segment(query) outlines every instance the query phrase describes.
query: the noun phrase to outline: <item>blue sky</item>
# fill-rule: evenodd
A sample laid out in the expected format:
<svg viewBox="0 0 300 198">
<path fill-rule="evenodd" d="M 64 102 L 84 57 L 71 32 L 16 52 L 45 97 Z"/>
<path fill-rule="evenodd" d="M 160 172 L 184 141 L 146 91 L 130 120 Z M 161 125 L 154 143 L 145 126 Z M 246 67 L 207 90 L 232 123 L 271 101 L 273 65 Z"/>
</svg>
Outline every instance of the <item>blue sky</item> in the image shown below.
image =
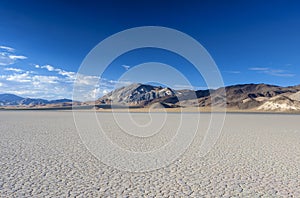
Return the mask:
<svg viewBox="0 0 300 198">
<path fill-rule="evenodd" d="M 284 86 L 300 84 L 300 57 L 300 3 L 296 1 L 230 1 L 134 1 L 29 1 L 21 1 L 1 0 L 0 8 L 0 93 L 12 93 L 27 97 L 37 97 L 50 99 L 57 98 L 71 98 L 74 79 L 82 61 L 92 48 L 109 36 L 125 29 L 141 26 L 163 26 L 173 28 L 183 32 L 193 37 L 205 47 L 215 61 L 223 77 L 225 85 L 248 83 L 262 83 L 275 84 Z M 112 89 L 118 79 L 126 72 L 138 64 L 151 61 L 165 63 L 173 66 L 185 74 L 195 88 L 205 88 L 205 83 L 202 78 L 197 76 L 189 63 L 175 54 L 157 49 L 145 49 L 143 50 L 135 50 L 119 57 L 114 61 L 103 75 L 104 87 L 99 91 L 96 86 L 94 93 L 87 93 L 87 95 L 96 94 L 100 95 Z M 82 76 L 82 81 L 85 86 L 93 86 L 97 81 L 97 76 Z M 135 79 L 128 79 L 128 84 Z"/>
</svg>

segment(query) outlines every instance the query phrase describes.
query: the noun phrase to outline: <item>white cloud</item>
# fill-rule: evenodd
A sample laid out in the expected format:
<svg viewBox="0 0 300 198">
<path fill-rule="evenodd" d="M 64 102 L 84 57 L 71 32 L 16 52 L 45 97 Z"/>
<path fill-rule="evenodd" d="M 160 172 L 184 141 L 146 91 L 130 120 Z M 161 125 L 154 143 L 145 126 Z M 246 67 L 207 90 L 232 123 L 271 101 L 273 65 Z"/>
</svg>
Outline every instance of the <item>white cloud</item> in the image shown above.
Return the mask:
<svg viewBox="0 0 300 198">
<path fill-rule="evenodd" d="M 224 71 L 231 74 L 240 74 L 242 72 L 238 71 Z"/>
<path fill-rule="evenodd" d="M 104 95 L 109 93 L 109 91 L 105 89 L 105 90 L 102 91 L 103 96 Z"/>
<path fill-rule="evenodd" d="M 90 75 L 77 74 L 74 72 L 70 72 L 52 67 L 55 69 L 51 72 L 57 73 L 54 75 L 40 75 L 31 71 L 24 71 L 21 73 L 19 73 L 13 69 L 17 68 L 4 68 L 15 73 L 12 74 L 0 75 L 1 91 L 3 93 L 10 93 L 19 95 L 23 97 L 40 98 L 48 99 L 67 98 L 72 98 L 73 92 L 73 85 L 76 81 L 75 88 L 75 92 L 77 96 L 76 100 L 85 101 L 91 101 L 96 99 L 106 94 L 111 91 L 116 87 L 123 85 L 127 85 L 132 82 L 126 81 L 117 81 L 105 79 L 101 78 L 101 83 L 99 83 L 99 77 Z M 78 79 L 75 81 L 76 77 Z"/>
<path fill-rule="evenodd" d="M 103 78 L 101 79 L 100 80 L 100 85 L 106 87 L 108 87 L 112 89 L 120 87 L 129 85 L 133 83 L 132 81 L 126 80 L 111 80 Z"/>
<path fill-rule="evenodd" d="M 22 55 L 17 55 L 13 53 L 15 50 L 13 48 L 5 46 L 0 46 L 0 66 L 5 66 L 13 64 L 17 61 L 20 60 L 27 59 L 27 57 Z"/>
<path fill-rule="evenodd" d="M 15 50 L 16 49 L 6 46 L 0 46 L 0 49 L 10 52 L 14 52 Z"/>
<path fill-rule="evenodd" d="M 76 79 L 76 73 L 74 72 L 68 71 L 62 70 L 64 69 L 57 68 L 53 66 L 49 65 L 39 66 L 41 65 L 35 65 L 35 68 L 39 68 L 46 69 L 51 72 L 55 72 L 60 75 L 67 77 L 69 81 L 74 81 L 75 77 Z"/>
<path fill-rule="evenodd" d="M 2 93 L 10 93 L 19 95 L 24 97 L 39 98 L 51 99 L 62 98 L 71 98 L 74 80 L 76 76 L 76 72 L 66 71 L 55 67 L 50 65 L 45 65 L 41 66 L 37 64 L 33 66 L 37 69 L 45 69 L 50 72 L 55 72 L 52 74 L 44 74 L 44 72 L 42 76 L 38 70 L 32 71 L 28 71 L 21 69 L 13 67 L 4 67 L 1 71 L 10 71 L 9 75 L 5 73 L 0 73 L 0 84 Z M 23 60 L 27 58 L 26 56 L 20 55 L 14 53 L 15 49 L 5 46 L 0 46 L 0 66 L 6 66 L 11 65 L 15 63 L 19 60 Z M 85 77 L 85 79 L 89 79 L 91 77 Z"/>
<path fill-rule="evenodd" d="M 98 98 L 100 91 L 100 89 L 98 88 L 94 88 L 96 89 L 91 90 L 87 95 L 89 99 L 96 100 Z"/>
<path fill-rule="evenodd" d="M 5 66 L 13 64 L 15 61 L 14 60 L 9 58 L 6 53 L 0 53 L 0 66 Z"/>
<path fill-rule="evenodd" d="M 122 66 L 125 70 L 129 70 L 130 66 L 126 65 L 122 65 Z"/>
<path fill-rule="evenodd" d="M 53 66 L 49 65 L 43 65 L 45 66 L 41 66 L 40 68 L 44 68 L 48 70 L 49 71 L 54 71 L 55 68 Z"/>
<path fill-rule="evenodd" d="M 68 82 L 72 82 L 74 81 L 76 77 L 76 73 L 75 72 L 67 71 L 60 69 L 55 69 L 55 70 L 58 74 L 67 78 L 66 80 L 70 81 Z"/>
<path fill-rule="evenodd" d="M 15 68 L 5 68 L 3 70 L 15 72 L 12 74 L 0 75 L 0 79 L 1 85 L 5 82 L 10 86 L 1 86 L 1 92 L 7 93 L 11 93 L 23 96 L 24 97 L 43 98 L 47 99 L 68 98 L 72 98 L 73 88 L 73 84 L 77 76 L 77 87 L 81 94 L 81 100 L 87 100 L 92 98 L 96 98 L 100 95 L 103 95 L 99 88 L 99 78 L 96 76 L 83 75 L 81 74 L 76 75 L 76 73 L 56 68 L 50 65 L 46 65 L 44 66 L 38 66 L 38 68 L 42 68 L 54 73 L 54 75 L 41 75 L 37 72 L 33 73 L 32 71 L 25 71 Z"/>
<path fill-rule="evenodd" d="M 45 76 L 39 75 L 36 75 L 32 76 L 32 81 L 34 82 L 41 83 L 45 83 L 54 84 L 58 83 L 59 78 L 56 76 Z"/>
<path fill-rule="evenodd" d="M 263 73 L 265 73 L 269 75 L 281 77 L 294 77 L 295 75 L 296 74 L 288 73 L 289 72 L 285 70 L 271 69 L 272 70 L 268 70 Z"/>
<path fill-rule="evenodd" d="M 76 79 L 76 83 L 82 86 L 82 85 L 93 86 L 97 86 L 99 83 L 99 77 L 95 76 L 91 76 L 87 75 L 77 74 Z"/>
<path fill-rule="evenodd" d="M 296 75 L 294 74 L 293 74 L 286 70 L 278 69 L 274 69 L 266 67 L 251 67 L 253 68 L 248 68 L 249 70 L 256 71 L 258 73 L 266 74 L 268 75 L 280 77 L 293 77 Z"/>
<path fill-rule="evenodd" d="M 10 81 L 18 82 L 22 83 L 31 82 L 30 72 L 26 72 L 21 74 L 16 74 L 16 73 L 12 75 L 7 75 L 5 80 Z"/>
<path fill-rule="evenodd" d="M 266 71 L 270 69 L 266 67 L 252 67 L 250 68 L 249 69 L 249 70 L 256 71 Z"/>
<path fill-rule="evenodd" d="M 8 55 L 9 58 L 13 60 L 23 59 L 27 59 L 27 57 L 26 56 L 18 55 Z"/>
<path fill-rule="evenodd" d="M 40 69 L 45 69 L 50 72 L 55 73 L 55 76 L 50 77 L 46 78 L 46 77 L 39 76 L 34 77 L 33 80 L 38 78 L 44 82 L 46 82 L 49 84 L 56 84 L 56 88 L 62 86 L 69 91 L 68 95 L 71 95 L 73 92 L 73 85 L 75 81 L 76 83 L 76 92 L 80 92 L 80 99 L 78 98 L 75 100 L 88 100 L 92 97 L 93 98 L 97 97 L 97 95 L 101 94 L 99 88 L 99 77 L 91 75 L 87 75 L 79 74 L 76 73 L 71 71 L 67 71 L 59 68 L 57 68 L 51 65 L 35 65 L 35 68 Z M 40 87 L 41 81 L 34 81 L 31 83 L 33 83 L 35 87 Z"/>
<path fill-rule="evenodd" d="M 24 70 L 16 68 L 4 68 L 4 70 L 9 71 L 20 72 L 24 72 Z"/>
</svg>

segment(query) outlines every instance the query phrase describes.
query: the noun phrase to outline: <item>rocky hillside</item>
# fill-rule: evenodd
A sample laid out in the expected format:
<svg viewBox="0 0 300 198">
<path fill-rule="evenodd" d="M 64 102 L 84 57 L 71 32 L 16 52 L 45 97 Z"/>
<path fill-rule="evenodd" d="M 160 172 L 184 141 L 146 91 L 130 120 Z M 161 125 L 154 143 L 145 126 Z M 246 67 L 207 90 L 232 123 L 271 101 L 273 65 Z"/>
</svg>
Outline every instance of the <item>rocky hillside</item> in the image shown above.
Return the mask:
<svg viewBox="0 0 300 198">
<path fill-rule="evenodd" d="M 246 84 L 242 85 L 235 85 L 226 87 L 211 91 L 211 95 L 203 98 L 198 98 L 198 103 L 201 106 L 211 106 L 211 96 L 214 96 L 214 98 L 218 98 L 219 95 L 221 99 L 222 98 L 226 97 L 226 103 L 228 108 L 243 109 L 256 109 L 267 101 L 277 96 L 284 96 L 288 97 L 294 94 L 300 90 L 299 87 L 282 87 L 273 85 L 261 84 Z"/>
<path fill-rule="evenodd" d="M 286 96 L 279 95 L 271 98 L 263 103 L 263 104 L 256 109 L 260 110 L 264 110 L 282 111 L 299 111 L 300 109 L 300 101 L 297 101 L 290 98 Z"/>
<path fill-rule="evenodd" d="M 286 87 L 264 84 L 248 84 L 228 86 L 224 88 L 220 88 L 215 90 L 200 90 L 196 91 L 190 90 L 173 90 L 169 88 L 165 88 L 156 86 L 140 84 L 132 84 L 132 85 L 120 88 L 113 91 L 96 101 L 96 104 L 117 104 L 130 105 L 149 106 L 158 103 L 156 106 L 173 107 L 211 107 L 213 98 L 214 104 L 221 105 L 226 104 L 227 108 L 233 109 L 248 110 L 280 111 L 285 111 L 300 110 L 300 86 Z"/>
<path fill-rule="evenodd" d="M 157 86 L 148 85 L 142 84 L 136 83 L 138 84 L 134 84 L 127 86 L 119 88 L 109 93 L 101 98 L 95 103 L 100 104 L 113 104 L 134 105 L 147 105 L 155 100 L 159 101 L 175 96 L 175 92 L 171 89 L 169 88 L 165 88 Z"/>
</svg>

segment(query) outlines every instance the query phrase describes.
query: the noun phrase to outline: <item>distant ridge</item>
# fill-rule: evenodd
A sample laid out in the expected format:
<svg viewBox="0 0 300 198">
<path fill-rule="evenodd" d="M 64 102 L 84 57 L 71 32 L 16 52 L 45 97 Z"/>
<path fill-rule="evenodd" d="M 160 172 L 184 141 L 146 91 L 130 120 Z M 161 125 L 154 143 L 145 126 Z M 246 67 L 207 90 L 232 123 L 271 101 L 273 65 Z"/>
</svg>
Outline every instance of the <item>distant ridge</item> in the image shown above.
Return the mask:
<svg viewBox="0 0 300 198">
<path fill-rule="evenodd" d="M 44 105 L 55 104 L 68 103 L 72 103 L 72 100 L 68 99 L 49 100 L 34 98 L 25 98 L 12 94 L 0 94 L 0 106 L 16 106 L 20 105 L 21 106 L 31 106 Z"/>
</svg>

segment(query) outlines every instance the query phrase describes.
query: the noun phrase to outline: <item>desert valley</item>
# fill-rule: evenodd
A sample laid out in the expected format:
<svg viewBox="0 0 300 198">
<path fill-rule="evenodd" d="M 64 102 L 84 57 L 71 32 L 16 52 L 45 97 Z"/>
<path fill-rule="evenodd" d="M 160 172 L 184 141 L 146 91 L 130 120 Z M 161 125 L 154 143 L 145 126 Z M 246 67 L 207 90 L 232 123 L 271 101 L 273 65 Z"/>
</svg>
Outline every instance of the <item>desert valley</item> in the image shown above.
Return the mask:
<svg viewBox="0 0 300 198">
<path fill-rule="evenodd" d="M 106 1 L 94 0 L 0 0 L 0 198 L 74 198 L 232 198 L 300 198 L 300 20 L 300 0 L 261 1 L 257 0 L 232 1 L 208 0 L 171 0 L 141 0 L 137 1 L 115 0 Z"/>
<path fill-rule="evenodd" d="M 229 197 L 300 197 L 299 166 L 300 162 L 299 115 L 277 114 L 279 112 L 298 112 L 300 87 L 283 87 L 260 84 L 237 85 L 215 90 L 194 91 L 188 90 L 175 90 L 151 85 L 133 84 L 113 91 L 93 102 L 73 102 L 67 99 L 52 101 L 37 99 L 26 99 L 12 95 L 2 94 L 0 98 L 4 109 L 0 111 L 1 153 L 1 166 L 0 195 L 6 197 L 42 197 L 49 196 L 74 197 L 78 196 L 91 197 Z M 96 116 L 109 138 L 125 150 L 131 152 L 141 152 L 150 151 L 168 143 L 175 134 L 174 126 L 176 129 L 183 114 L 186 118 L 186 125 L 193 125 L 193 120 L 200 115 L 200 122 L 192 142 L 183 154 L 179 156 L 173 162 L 155 170 L 136 172 L 125 171 L 105 163 L 91 152 L 82 134 L 78 133 L 80 124 L 74 120 L 74 113 L 80 118 L 81 128 L 88 129 L 93 125 L 92 120 Z M 235 110 L 235 113 L 227 113 L 223 127 L 208 153 L 201 154 L 201 142 L 206 138 L 211 116 L 220 116 L 210 111 L 202 112 L 203 108 L 211 106 L 211 95 L 216 95 L 218 100 L 227 99 L 226 103 L 229 110 Z M 123 107 L 136 107 L 128 114 L 138 123 L 137 127 L 131 128 L 134 132 L 126 133 L 119 123 L 128 115 L 122 113 Z M 153 121 L 164 121 L 164 116 L 168 116 L 158 133 L 149 136 L 159 125 Z M 169 111 L 182 108 L 193 110 L 188 112 Z M 241 112 L 273 112 L 272 114 L 260 113 L 238 113 L 237 109 Z M 115 158 L 113 164 L 123 163 L 121 158 Z M 77 108 L 73 111 L 67 111 L 74 103 Z M 103 110 L 116 107 L 115 112 Z M 108 154 L 112 152 L 108 148 L 104 151 Z M 144 159 L 147 163 L 152 164 L 151 160 Z M 162 113 L 160 109 L 170 109 Z M 77 107 L 88 107 L 83 109 Z"/>
</svg>

